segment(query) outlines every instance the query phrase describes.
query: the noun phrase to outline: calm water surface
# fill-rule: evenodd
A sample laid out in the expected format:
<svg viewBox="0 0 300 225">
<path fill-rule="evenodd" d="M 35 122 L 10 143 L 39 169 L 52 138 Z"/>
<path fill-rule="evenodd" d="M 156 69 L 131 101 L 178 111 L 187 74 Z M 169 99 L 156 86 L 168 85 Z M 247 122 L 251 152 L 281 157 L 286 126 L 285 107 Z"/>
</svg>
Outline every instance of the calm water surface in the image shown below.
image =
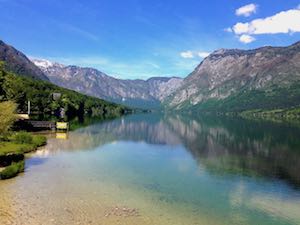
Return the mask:
<svg viewBox="0 0 300 225">
<path fill-rule="evenodd" d="M 108 224 L 203 225 L 266 224 L 279 225 L 300 224 L 300 128 L 285 125 L 248 121 L 239 119 L 219 118 L 198 118 L 176 115 L 143 114 L 145 115 L 133 115 L 111 121 L 99 123 L 75 130 L 67 135 L 51 135 L 46 147 L 27 157 L 25 173 L 12 180 L 0 181 L 0 224 Z"/>
</svg>

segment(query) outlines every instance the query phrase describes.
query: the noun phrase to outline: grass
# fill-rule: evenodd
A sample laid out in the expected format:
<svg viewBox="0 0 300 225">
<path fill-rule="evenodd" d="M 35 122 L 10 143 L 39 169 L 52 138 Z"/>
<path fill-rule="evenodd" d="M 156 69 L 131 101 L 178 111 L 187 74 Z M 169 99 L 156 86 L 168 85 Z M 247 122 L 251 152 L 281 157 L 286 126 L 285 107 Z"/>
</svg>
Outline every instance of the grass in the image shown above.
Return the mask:
<svg viewBox="0 0 300 225">
<path fill-rule="evenodd" d="M 36 148 L 39 147 L 46 145 L 47 141 L 46 137 L 44 136 L 39 135 L 35 135 L 34 137 L 33 135 L 33 143 Z"/>
<path fill-rule="evenodd" d="M 16 136 L 11 137 L 9 141 L 6 141 L 0 142 L 0 156 L 12 153 L 28 153 L 28 152 L 36 150 L 37 148 L 42 146 L 46 144 L 46 137 L 38 135 L 35 135 L 27 134 L 31 136 L 31 138 L 29 139 L 27 138 L 20 140 L 19 134 L 14 135 Z"/>
<path fill-rule="evenodd" d="M 45 136 L 37 135 L 33 135 L 29 133 L 23 132 L 18 132 L 11 136 L 5 141 L 0 141 L 0 155 L 2 158 L 2 160 L 10 165 L 6 166 L 0 173 L 0 179 L 8 179 L 14 177 L 19 173 L 24 171 L 24 166 L 25 162 L 18 157 L 13 157 L 13 159 L 8 159 L 12 157 L 12 154 L 16 155 L 24 155 L 24 154 L 35 150 L 39 147 L 45 145 L 47 141 Z"/>
<path fill-rule="evenodd" d="M 22 144 L 32 144 L 33 142 L 33 136 L 29 133 L 22 131 L 23 132 L 19 132 L 14 135 L 13 138 L 12 138 L 15 143 Z"/>
<path fill-rule="evenodd" d="M 0 156 L 5 155 L 12 153 L 25 153 L 33 149 L 33 146 L 29 144 L 20 144 L 12 142 L 11 142 L 5 141 L 7 142 L 0 142 Z"/>
<path fill-rule="evenodd" d="M 3 171 L 0 172 L 0 178 L 3 179 L 7 179 L 12 178 L 16 176 L 20 173 L 24 171 L 25 164 L 24 160 L 21 161 L 12 163 L 11 165 L 6 167 Z"/>
</svg>

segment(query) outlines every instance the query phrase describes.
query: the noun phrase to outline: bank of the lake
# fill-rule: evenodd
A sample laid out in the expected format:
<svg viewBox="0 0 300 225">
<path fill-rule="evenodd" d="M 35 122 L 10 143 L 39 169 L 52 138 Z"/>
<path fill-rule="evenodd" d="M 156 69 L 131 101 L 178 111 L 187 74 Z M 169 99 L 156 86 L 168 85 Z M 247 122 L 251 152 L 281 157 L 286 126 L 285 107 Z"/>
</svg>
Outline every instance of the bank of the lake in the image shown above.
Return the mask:
<svg viewBox="0 0 300 225">
<path fill-rule="evenodd" d="M 16 176 L 20 173 L 24 171 L 25 161 L 25 154 L 36 150 L 40 147 L 46 145 L 47 141 L 45 136 L 39 135 L 33 135 L 27 132 L 16 132 L 5 138 L 6 140 L 0 142 L 0 179 L 7 179 L 12 178 Z"/>
<path fill-rule="evenodd" d="M 244 111 L 238 114 L 240 116 L 243 118 L 253 120 L 270 121 L 278 123 L 288 123 L 296 125 L 300 125 L 300 110 L 299 106 L 294 108 L 278 109 L 266 110 L 262 109 L 250 110 Z"/>
<path fill-rule="evenodd" d="M 82 127 L 70 132 L 65 136 L 53 133 L 49 135 L 47 145 L 35 152 L 29 154 L 25 162 L 25 173 L 20 174 L 16 179 L 0 181 L 0 221 L 4 224 L 95 224 L 116 225 L 114 224 L 201 225 L 211 224 L 216 225 L 248 225 L 252 224 L 269 225 L 298 225 L 300 221 L 299 213 L 300 209 L 300 178 L 298 172 L 300 168 L 300 156 L 299 127 L 269 122 L 260 122 L 229 117 L 196 117 L 179 115 L 138 114 L 101 122 Z M 43 206 L 47 201 L 47 209 Z"/>
</svg>

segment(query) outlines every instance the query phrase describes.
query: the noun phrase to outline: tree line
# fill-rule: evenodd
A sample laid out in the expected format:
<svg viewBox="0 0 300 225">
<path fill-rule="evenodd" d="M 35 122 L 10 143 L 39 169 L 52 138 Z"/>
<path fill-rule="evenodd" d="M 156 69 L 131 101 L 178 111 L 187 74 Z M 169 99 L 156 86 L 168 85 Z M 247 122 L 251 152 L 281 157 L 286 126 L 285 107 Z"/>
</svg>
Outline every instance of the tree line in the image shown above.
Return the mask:
<svg viewBox="0 0 300 225">
<path fill-rule="evenodd" d="M 124 106 L 119 105 L 96 98 L 84 95 L 71 90 L 59 87 L 49 82 L 34 79 L 22 76 L 19 76 L 11 72 L 5 70 L 3 62 L 0 62 L 0 102 L 7 101 L 13 101 L 17 106 L 17 113 L 26 113 L 28 108 L 28 100 L 31 104 L 31 111 L 35 114 L 58 115 L 62 110 L 68 117 L 85 115 L 100 116 L 117 116 L 122 114 L 128 109 Z"/>
</svg>

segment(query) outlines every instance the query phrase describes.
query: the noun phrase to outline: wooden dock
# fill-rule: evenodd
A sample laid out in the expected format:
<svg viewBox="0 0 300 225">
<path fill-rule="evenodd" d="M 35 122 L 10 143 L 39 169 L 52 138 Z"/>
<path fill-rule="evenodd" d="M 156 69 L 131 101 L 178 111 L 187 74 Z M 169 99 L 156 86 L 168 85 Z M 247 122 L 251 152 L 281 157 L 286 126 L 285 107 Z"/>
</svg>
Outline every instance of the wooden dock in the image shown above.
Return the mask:
<svg viewBox="0 0 300 225">
<path fill-rule="evenodd" d="M 39 129 L 48 129 L 55 130 L 56 128 L 56 122 L 48 121 L 38 121 L 28 120 L 27 123 L 34 128 Z"/>
<path fill-rule="evenodd" d="M 17 123 L 20 129 L 27 130 L 55 130 L 68 131 L 69 129 L 69 124 L 68 122 L 64 122 L 46 121 L 40 121 L 23 119 L 22 120 L 18 120 Z"/>
</svg>

